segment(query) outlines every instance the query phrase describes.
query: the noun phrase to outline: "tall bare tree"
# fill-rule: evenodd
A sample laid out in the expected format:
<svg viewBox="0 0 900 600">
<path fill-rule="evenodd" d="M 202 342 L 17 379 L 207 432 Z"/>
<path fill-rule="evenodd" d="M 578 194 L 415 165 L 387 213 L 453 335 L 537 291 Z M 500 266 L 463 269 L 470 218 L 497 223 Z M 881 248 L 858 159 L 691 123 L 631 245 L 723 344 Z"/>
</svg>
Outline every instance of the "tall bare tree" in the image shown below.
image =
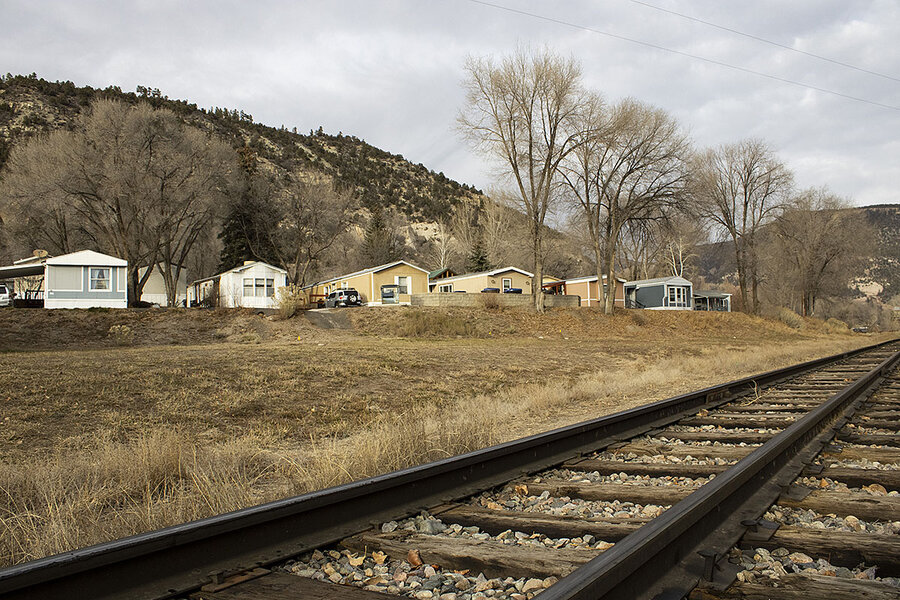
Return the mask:
<svg viewBox="0 0 900 600">
<path fill-rule="evenodd" d="M 700 215 L 708 219 L 728 236 L 733 242 L 743 311 L 759 313 L 759 286 L 761 279 L 759 259 L 759 235 L 762 227 L 772 219 L 786 200 L 792 188 L 793 179 L 791 173 L 761 139 L 748 139 L 732 145 L 726 145 L 705 152 L 698 156 L 694 168 L 696 205 Z"/>
<path fill-rule="evenodd" d="M 281 267 L 286 270 L 290 284 L 301 286 L 305 284 L 308 276 L 326 252 L 330 250 L 348 230 L 353 220 L 358 204 L 356 197 L 349 191 L 337 187 L 330 181 L 316 180 L 312 181 L 300 173 L 293 173 L 283 192 L 274 199 L 274 212 L 263 226 L 268 243 L 273 250 Z"/>
<path fill-rule="evenodd" d="M 654 220 L 662 218 L 662 209 L 683 199 L 687 180 L 688 140 L 673 117 L 661 110 L 630 99 L 625 100 L 607 109 L 600 98 L 595 96 L 585 104 L 582 112 L 575 117 L 580 142 L 566 162 L 563 174 L 566 187 L 576 206 L 581 208 L 594 251 L 599 282 L 605 276 L 608 282 L 616 281 L 616 261 L 622 234 L 628 224 L 641 220 Z M 609 285 L 603 290 L 604 312 L 611 313 L 614 308 L 615 285 Z"/>
<path fill-rule="evenodd" d="M 581 67 L 573 58 L 565 59 L 548 50 L 538 51 L 521 49 L 498 64 L 489 58 L 470 58 L 466 64 L 466 103 L 458 119 L 461 129 L 468 138 L 501 164 L 503 173 L 510 178 L 517 193 L 516 199 L 529 220 L 534 277 L 533 291 L 535 309 L 543 310 L 542 288 L 544 251 L 543 246 L 545 219 L 555 199 L 554 191 L 560 163 L 573 148 L 575 139 L 568 127 L 571 119 L 582 102 Z"/>
<path fill-rule="evenodd" d="M 838 294 L 847 289 L 862 260 L 870 255 L 873 233 L 859 223 L 859 216 L 851 213 L 847 202 L 824 188 L 807 189 L 796 196 L 772 224 L 771 246 L 769 252 L 773 276 L 796 299 L 801 315 L 808 316 L 813 314 L 817 300 L 825 293 Z"/>
<path fill-rule="evenodd" d="M 429 257 L 432 265 L 439 269 L 445 268 L 449 266 L 452 255 L 453 245 L 453 239 L 451 233 L 450 226 L 442 219 L 437 222 L 434 236 L 432 238 L 432 243 L 431 252 Z"/>
</svg>

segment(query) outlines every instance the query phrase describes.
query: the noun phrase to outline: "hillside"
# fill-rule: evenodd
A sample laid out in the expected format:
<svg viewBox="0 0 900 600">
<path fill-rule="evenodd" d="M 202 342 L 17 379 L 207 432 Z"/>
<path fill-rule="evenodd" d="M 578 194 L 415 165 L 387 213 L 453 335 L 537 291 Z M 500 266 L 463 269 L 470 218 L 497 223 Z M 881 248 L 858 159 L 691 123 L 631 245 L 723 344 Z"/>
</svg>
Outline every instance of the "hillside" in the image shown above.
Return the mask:
<svg viewBox="0 0 900 600">
<path fill-rule="evenodd" d="M 900 205 L 879 205 L 846 209 L 853 215 L 853 220 L 858 221 L 861 227 L 874 229 L 874 250 L 869 259 L 867 269 L 856 277 L 852 289 L 847 291 L 851 296 L 871 298 L 883 304 L 899 304 L 896 298 L 900 292 Z M 706 283 L 721 284 L 727 278 L 734 280 L 735 267 L 733 247 L 730 241 L 720 241 L 698 246 L 693 264 L 697 277 L 702 277 Z"/>
<path fill-rule="evenodd" d="M 225 108 L 205 109 L 183 100 L 171 100 L 157 90 L 138 86 L 138 93 L 125 92 L 115 86 L 104 89 L 77 86 L 71 82 L 49 82 L 34 76 L 7 76 L 0 79 L 0 169 L 14 145 L 38 133 L 71 126 L 75 119 L 95 98 L 104 97 L 131 103 L 146 101 L 155 107 L 165 107 L 179 115 L 185 122 L 223 137 L 236 147 L 248 145 L 256 152 L 259 159 L 278 172 L 295 169 L 318 171 L 330 175 L 340 184 L 355 189 L 365 208 L 393 207 L 413 221 L 434 221 L 463 199 L 480 196 L 480 192 L 472 187 L 452 180 L 423 166 L 375 147 L 353 136 L 327 134 L 320 128 L 307 134 L 298 133 L 296 129 L 276 128 L 254 122 L 251 114 Z"/>
</svg>

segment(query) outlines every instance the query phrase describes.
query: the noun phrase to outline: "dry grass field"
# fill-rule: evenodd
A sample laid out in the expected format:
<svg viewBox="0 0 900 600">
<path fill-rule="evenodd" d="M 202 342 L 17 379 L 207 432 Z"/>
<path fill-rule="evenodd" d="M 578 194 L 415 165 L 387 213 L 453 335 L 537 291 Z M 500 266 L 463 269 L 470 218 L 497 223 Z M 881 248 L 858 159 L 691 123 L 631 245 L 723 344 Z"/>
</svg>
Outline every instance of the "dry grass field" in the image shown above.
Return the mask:
<svg viewBox="0 0 900 600">
<path fill-rule="evenodd" d="M 341 328 L 324 329 L 302 316 L 283 322 L 241 311 L 0 311 L 0 469 L 0 564 L 14 563 L 416 464 L 623 409 L 692 389 L 874 342 L 876 337 L 851 335 L 809 319 L 802 330 L 747 315 L 632 311 L 606 316 L 591 310 L 560 310 L 541 315 L 509 311 L 398 308 L 348 310 L 333 321 Z M 117 340 L 107 333 L 114 326 L 127 326 L 130 337 Z"/>
</svg>

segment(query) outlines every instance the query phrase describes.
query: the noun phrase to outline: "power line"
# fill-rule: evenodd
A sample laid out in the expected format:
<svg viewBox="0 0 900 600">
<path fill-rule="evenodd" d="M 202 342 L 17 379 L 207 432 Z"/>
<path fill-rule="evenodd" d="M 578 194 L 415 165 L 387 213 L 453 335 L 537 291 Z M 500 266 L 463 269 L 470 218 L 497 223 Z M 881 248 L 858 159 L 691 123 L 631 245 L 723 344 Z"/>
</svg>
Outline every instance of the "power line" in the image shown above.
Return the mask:
<svg viewBox="0 0 900 600">
<path fill-rule="evenodd" d="M 846 94 L 832 90 L 761 72 L 713 59 L 693 54 L 628 37 L 538 14 L 481 0 L 469 0 L 470 2 L 505 11 L 546 21 L 612 38 L 701 61 L 719 66 L 785 83 L 854 101 L 892 110 L 900 111 L 900 106 L 885 104 Z"/>
<path fill-rule="evenodd" d="M 632 2 L 655 10 L 673 15 L 708 26 L 712 27 L 738 35 L 797 53 L 824 61 L 860 72 L 888 79 L 896 82 L 900 82 L 900 78 L 867 69 L 851 64 L 799 49 L 755 35 L 747 33 L 688 15 L 657 6 L 638 0 L 629 0 Z"/>
</svg>

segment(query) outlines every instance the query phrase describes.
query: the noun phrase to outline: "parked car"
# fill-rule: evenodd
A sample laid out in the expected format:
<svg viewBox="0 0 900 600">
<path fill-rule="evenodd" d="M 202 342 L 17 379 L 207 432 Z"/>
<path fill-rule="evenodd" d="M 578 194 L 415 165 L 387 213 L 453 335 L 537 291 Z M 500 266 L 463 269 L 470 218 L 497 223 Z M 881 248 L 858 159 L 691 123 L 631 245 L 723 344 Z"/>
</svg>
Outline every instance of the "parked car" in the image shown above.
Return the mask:
<svg viewBox="0 0 900 600">
<path fill-rule="evenodd" d="M 507 288 L 503 290 L 503 293 L 514 294 L 522 294 L 522 289 L 520 288 Z"/>
<path fill-rule="evenodd" d="M 481 290 L 481 293 L 500 293 L 500 289 L 498 288 L 493 288 L 489 287 Z"/>
<path fill-rule="evenodd" d="M 5 284 L 0 284 L 0 306 L 10 306 L 12 301 L 13 294 Z"/>
<path fill-rule="evenodd" d="M 325 308 L 342 307 L 357 306 L 361 305 L 361 298 L 358 292 L 352 288 L 346 288 L 333 291 L 326 296 L 325 303 Z"/>
</svg>

